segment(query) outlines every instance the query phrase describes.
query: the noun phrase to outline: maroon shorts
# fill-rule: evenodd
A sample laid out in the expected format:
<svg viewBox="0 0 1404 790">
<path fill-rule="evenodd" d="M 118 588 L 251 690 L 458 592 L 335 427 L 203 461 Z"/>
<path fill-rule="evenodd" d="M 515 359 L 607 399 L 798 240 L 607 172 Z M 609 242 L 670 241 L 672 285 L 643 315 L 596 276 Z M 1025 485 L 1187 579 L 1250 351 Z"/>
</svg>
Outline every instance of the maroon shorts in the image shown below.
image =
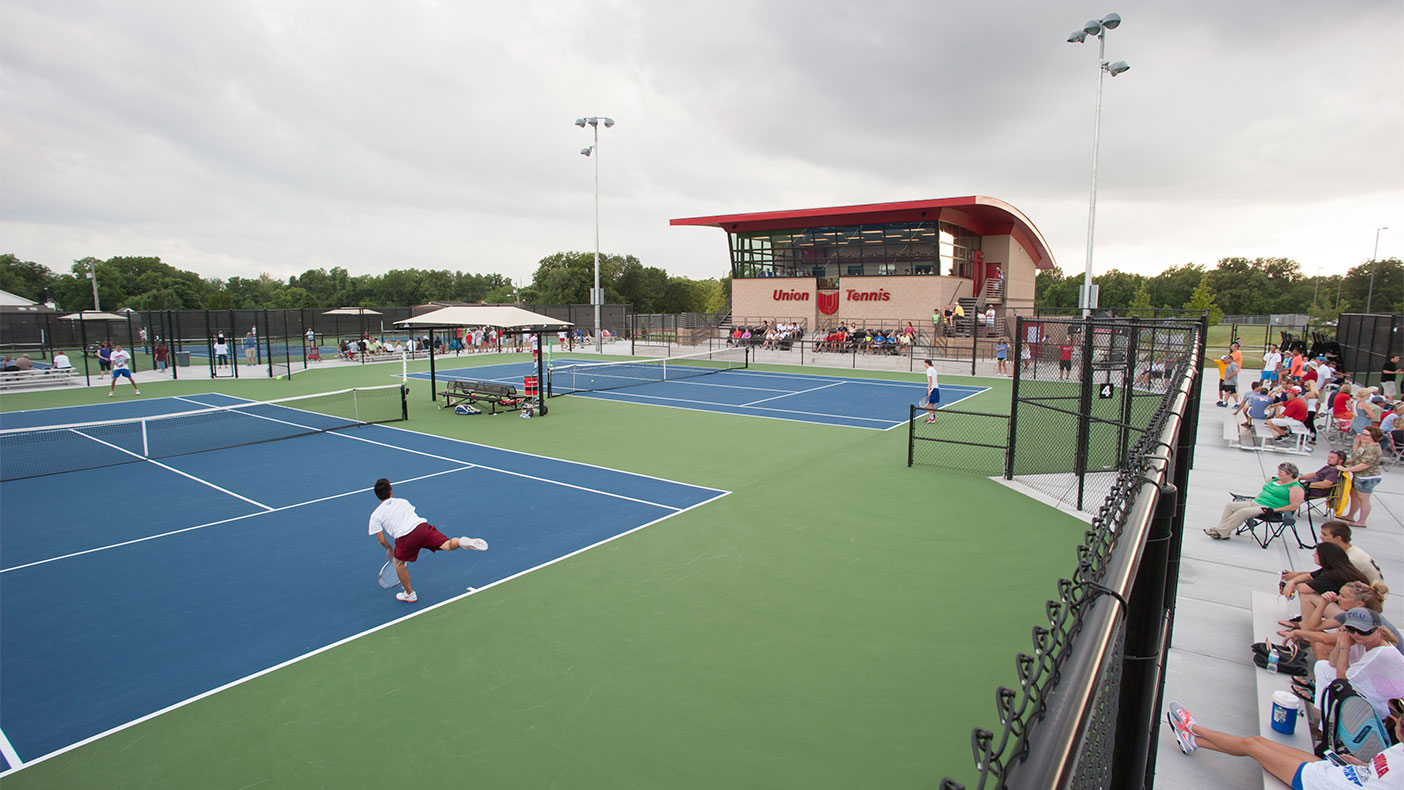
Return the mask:
<svg viewBox="0 0 1404 790">
<path fill-rule="evenodd" d="M 426 522 L 420 524 L 408 534 L 395 539 L 394 554 L 395 559 L 405 562 L 412 562 L 416 560 L 420 550 L 426 548 L 432 551 L 437 551 L 446 542 L 450 539 L 445 536 L 434 527 Z"/>
</svg>

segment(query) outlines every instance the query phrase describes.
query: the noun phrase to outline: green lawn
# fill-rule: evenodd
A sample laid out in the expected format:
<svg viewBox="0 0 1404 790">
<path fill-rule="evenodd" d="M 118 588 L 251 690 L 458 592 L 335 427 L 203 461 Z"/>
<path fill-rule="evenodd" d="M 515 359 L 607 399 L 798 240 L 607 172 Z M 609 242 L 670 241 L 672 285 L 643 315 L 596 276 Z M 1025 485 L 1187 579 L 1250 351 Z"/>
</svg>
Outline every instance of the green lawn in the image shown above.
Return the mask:
<svg viewBox="0 0 1404 790">
<path fill-rule="evenodd" d="M 1015 654 L 1031 649 L 1030 630 L 1045 621 L 1044 601 L 1073 569 L 1085 525 L 976 475 L 906 465 L 906 432 L 838 428 L 569 397 L 554 399 L 546 419 L 456 416 L 430 405 L 428 382 L 412 381 L 410 429 L 730 490 L 731 495 L 577 556 L 220 692 L 6 777 L 5 788 L 248 788 L 369 787 L 616 788 L 931 788 L 946 774 L 973 787 L 970 728 L 996 728 L 995 687 L 1017 685 Z M 320 370 L 285 381 L 141 381 L 144 397 L 218 391 L 259 399 L 392 381 L 399 364 Z M 5 410 L 106 401 L 105 390 L 4 395 Z M 1007 384 L 961 404 L 973 410 L 1008 410 Z M 365 540 L 362 527 L 348 524 L 346 540 Z M 918 382 L 919 374 L 860 374 Z M 522 501 L 521 518 L 530 519 L 534 503 Z"/>
</svg>

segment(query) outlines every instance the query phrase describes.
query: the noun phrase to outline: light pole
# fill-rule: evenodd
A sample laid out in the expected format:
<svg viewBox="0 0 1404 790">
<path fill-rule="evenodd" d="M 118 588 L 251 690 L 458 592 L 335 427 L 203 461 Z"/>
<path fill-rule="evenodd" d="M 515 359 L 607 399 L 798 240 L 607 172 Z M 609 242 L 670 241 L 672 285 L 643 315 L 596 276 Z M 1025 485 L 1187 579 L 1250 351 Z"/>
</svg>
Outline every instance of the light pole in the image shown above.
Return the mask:
<svg viewBox="0 0 1404 790">
<path fill-rule="evenodd" d="M 1367 296 L 1367 302 L 1366 313 L 1371 313 L 1373 290 L 1377 265 L 1379 235 L 1382 230 L 1388 229 L 1388 225 L 1377 229 L 1376 234 L 1374 250 L 1371 260 L 1371 272 L 1369 288 Z"/>
<path fill-rule="evenodd" d="M 575 125 L 583 128 L 588 124 L 592 129 L 594 137 L 593 145 L 580 150 L 580 154 L 589 157 L 594 153 L 595 179 L 595 240 L 594 263 L 594 285 L 591 292 L 591 302 L 594 306 L 595 339 L 597 352 L 602 352 L 602 333 L 601 308 L 603 301 L 603 294 L 600 287 L 599 270 L 599 184 L 598 127 L 602 124 L 607 128 L 612 127 L 615 122 L 612 118 L 596 116 L 575 119 Z"/>
<path fill-rule="evenodd" d="M 96 278 L 96 259 L 90 265 L 88 277 L 91 281 L 94 301 L 94 312 L 101 311 L 98 293 L 98 284 Z"/>
<path fill-rule="evenodd" d="M 1095 219 L 1097 173 L 1102 95 L 1103 74 L 1117 75 L 1129 70 L 1129 66 L 1124 60 L 1109 64 L 1104 58 L 1105 32 L 1119 27 L 1121 20 L 1118 14 L 1110 13 L 1101 19 L 1088 21 L 1082 29 L 1069 36 L 1068 43 L 1084 43 L 1088 36 L 1095 36 L 1099 42 L 1098 63 L 1098 76 L 1094 130 L 1088 229 L 1086 248 L 1086 264 L 1083 288 L 1079 300 L 1085 318 L 1089 316 L 1097 301 L 1092 280 L 1093 246 Z"/>
</svg>

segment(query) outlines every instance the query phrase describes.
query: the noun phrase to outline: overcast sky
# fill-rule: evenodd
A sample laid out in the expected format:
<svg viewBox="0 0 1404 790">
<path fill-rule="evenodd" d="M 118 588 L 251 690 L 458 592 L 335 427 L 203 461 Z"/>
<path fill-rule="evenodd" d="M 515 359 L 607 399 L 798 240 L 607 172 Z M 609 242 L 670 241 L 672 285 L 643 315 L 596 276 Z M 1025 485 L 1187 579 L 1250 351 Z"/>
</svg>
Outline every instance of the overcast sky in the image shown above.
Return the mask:
<svg viewBox="0 0 1404 790">
<path fill-rule="evenodd" d="M 150 255 L 210 277 L 276 275 L 339 265 L 358 275 L 408 267 L 503 273 L 525 283 L 546 254 L 594 248 L 594 161 L 578 154 L 592 136 L 572 123 L 580 115 L 610 115 L 618 125 L 600 132 L 601 247 L 686 277 L 718 277 L 728 270 L 724 234 L 711 228 L 669 227 L 671 218 L 979 194 L 1011 202 L 1041 230 L 1064 271 L 1083 270 L 1097 73 L 1097 43 L 1065 43 L 1085 21 L 1116 10 L 1125 22 L 1107 36 L 1107 60 L 1127 60 L 1133 69 L 1104 83 L 1094 268 L 1148 273 L 1188 261 L 1211 266 L 1223 256 L 1290 256 L 1308 273 L 1337 273 L 1370 258 L 1380 225 L 1380 258 L 1404 256 L 1404 4 L 1400 0 L 1232 2 L 936 2 L 916 0 L 665 0 L 471 2 L 467 0 L 0 0 L 0 250 L 63 271 L 82 256 Z"/>
</svg>

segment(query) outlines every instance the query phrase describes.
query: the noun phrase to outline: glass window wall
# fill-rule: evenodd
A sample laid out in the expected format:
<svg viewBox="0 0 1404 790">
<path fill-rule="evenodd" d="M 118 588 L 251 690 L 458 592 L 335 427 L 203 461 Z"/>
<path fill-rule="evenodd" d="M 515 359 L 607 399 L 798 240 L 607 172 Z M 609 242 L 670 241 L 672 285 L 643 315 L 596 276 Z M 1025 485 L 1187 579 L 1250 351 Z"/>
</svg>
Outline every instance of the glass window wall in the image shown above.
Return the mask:
<svg viewBox="0 0 1404 790">
<path fill-rule="evenodd" d="M 733 272 L 735 278 L 782 277 L 836 278 L 846 276 L 915 275 L 949 275 L 970 277 L 974 251 L 980 250 L 981 237 L 961 227 L 945 222 L 914 222 L 876 225 L 842 226 L 729 234 Z"/>
</svg>

